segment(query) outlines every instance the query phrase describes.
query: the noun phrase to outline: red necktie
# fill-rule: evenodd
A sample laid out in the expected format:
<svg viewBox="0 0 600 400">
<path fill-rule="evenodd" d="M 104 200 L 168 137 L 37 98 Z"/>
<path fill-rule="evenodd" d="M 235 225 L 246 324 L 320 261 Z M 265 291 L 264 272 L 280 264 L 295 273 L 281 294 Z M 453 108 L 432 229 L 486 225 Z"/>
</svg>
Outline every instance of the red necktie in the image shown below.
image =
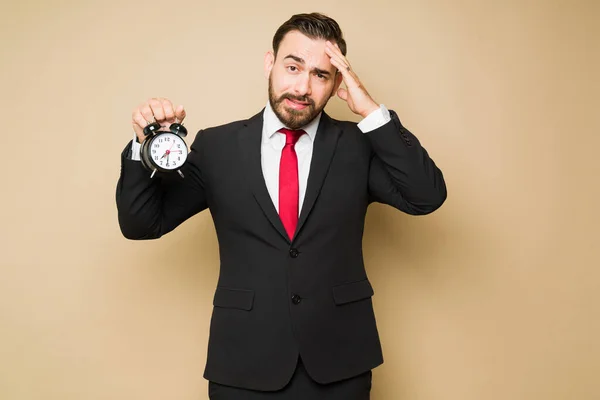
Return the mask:
<svg viewBox="0 0 600 400">
<path fill-rule="evenodd" d="M 303 130 L 291 130 L 283 128 L 278 131 L 286 134 L 286 143 L 282 151 L 280 163 L 279 184 L 279 211 L 280 217 L 291 241 L 295 232 L 298 220 L 299 204 L 298 159 L 294 147 L 301 135 L 305 133 Z"/>
</svg>

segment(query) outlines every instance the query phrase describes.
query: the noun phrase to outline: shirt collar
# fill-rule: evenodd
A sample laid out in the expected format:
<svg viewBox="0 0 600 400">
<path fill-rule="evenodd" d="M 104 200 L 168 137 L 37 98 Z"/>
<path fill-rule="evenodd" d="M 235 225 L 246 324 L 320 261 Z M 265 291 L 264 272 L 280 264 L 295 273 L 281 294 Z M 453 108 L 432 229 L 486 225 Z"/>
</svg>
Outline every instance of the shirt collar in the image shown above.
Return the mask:
<svg viewBox="0 0 600 400">
<path fill-rule="evenodd" d="M 264 111 L 263 120 L 263 133 L 262 138 L 265 143 L 270 140 L 273 136 L 276 133 L 282 128 L 287 128 L 279 119 L 276 115 L 271 107 L 270 103 L 268 100 Z M 308 124 L 301 129 L 305 131 L 312 141 L 314 141 L 317 131 L 322 114 L 321 112 Z"/>
</svg>

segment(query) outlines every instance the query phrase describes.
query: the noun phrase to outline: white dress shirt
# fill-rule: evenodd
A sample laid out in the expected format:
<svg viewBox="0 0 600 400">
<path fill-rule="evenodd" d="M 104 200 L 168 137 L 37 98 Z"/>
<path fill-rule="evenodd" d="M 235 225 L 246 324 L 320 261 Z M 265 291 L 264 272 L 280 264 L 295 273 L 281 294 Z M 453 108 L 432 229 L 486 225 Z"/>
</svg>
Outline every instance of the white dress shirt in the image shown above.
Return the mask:
<svg viewBox="0 0 600 400">
<path fill-rule="evenodd" d="M 277 118 L 268 101 L 264 111 L 261 151 L 261 161 L 263 174 L 267 188 L 275 208 L 279 213 L 279 169 L 281 154 L 286 142 L 286 134 L 277 131 L 282 128 L 288 128 Z M 320 113 L 314 120 L 302 128 L 306 133 L 301 136 L 294 147 L 298 161 L 299 195 L 299 212 L 301 212 L 306 190 L 313 150 L 313 145 L 322 113 Z M 372 112 L 358 124 L 359 129 L 364 133 L 378 128 L 391 120 L 389 112 L 382 104 L 379 109 Z"/>
<path fill-rule="evenodd" d="M 286 139 L 286 134 L 277 131 L 282 128 L 287 128 L 278 118 L 272 109 L 268 101 L 263 116 L 263 125 L 261 147 L 261 163 L 264 179 L 269 193 L 275 208 L 279 213 L 279 168 L 281 155 Z M 300 137 L 295 146 L 298 161 L 299 185 L 299 213 L 301 210 L 305 195 L 313 150 L 313 145 L 322 113 L 320 113 L 314 120 L 302 128 L 307 133 Z M 374 130 L 389 122 L 391 118 L 388 109 L 382 104 L 379 109 L 372 112 L 358 124 L 358 128 L 364 133 Z M 140 145 L 134 132 L 134 139 L 132 143 L 132 160 L 140 160 Z"/>
</svg>

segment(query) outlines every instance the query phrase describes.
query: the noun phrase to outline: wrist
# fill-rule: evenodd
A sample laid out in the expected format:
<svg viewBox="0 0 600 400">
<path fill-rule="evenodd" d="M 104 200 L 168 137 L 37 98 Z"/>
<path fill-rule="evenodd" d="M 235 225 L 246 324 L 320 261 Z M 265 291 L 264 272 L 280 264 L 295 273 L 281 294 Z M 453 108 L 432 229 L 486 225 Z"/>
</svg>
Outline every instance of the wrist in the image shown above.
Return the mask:
<svg viewBox="0 0 600 400">
<path fill-rule="evenodd" d="M 381 108 L 380 107 L 380 106 L 374 102 L 372 102 L 372 104 L 362 112 L 359 114 L 364 118 L 365 118 L 373 112 Z"/>
</svg>

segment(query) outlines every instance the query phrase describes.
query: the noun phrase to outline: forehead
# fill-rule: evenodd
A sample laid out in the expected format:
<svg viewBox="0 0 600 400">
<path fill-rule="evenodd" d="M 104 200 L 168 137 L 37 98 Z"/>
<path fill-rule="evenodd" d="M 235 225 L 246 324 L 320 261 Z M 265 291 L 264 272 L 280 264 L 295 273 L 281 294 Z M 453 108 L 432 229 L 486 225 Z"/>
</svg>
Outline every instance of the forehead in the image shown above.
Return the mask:
<svg viewBox="0 0 600 400">
<path fill-rule="evenodd" d="M 325 52 L 325 46 L 326 40 L 322 39 L 313 39 L 306 36 L 298 31 L 293 31 L 286 34 L 281 42 L 278 50 L 277 59 L 281 61 L 290 54 L 303 59 L 309 68 L 317 68 L 327 70 L 333 70 L 336 68 L 331 64 L 329 56 Z"/>
</svg>

